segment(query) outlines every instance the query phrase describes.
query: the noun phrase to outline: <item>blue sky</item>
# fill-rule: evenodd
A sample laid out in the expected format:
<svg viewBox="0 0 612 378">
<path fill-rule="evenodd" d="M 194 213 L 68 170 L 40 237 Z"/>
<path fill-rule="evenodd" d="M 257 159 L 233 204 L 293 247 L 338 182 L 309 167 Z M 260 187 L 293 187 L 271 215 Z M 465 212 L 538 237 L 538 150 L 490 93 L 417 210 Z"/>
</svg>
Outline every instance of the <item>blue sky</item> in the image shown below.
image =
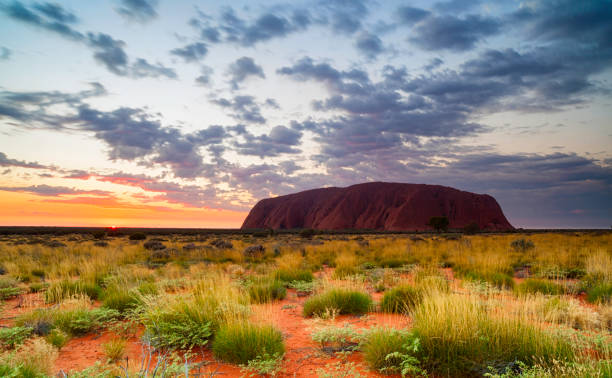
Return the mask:
<svg viewBox="0 0 612 378">
<path fill-rule="evenodd" d="M 439 184 L 494 195 L 515 227 L 610 227 L 612 218 L 612 129 L 611 125 L 612 1 L 346 1 L 173 1 L 161 0 L 63 1 L 0 1 L 0 198 L 17 207 L 0 219 L 1 224 L 99 224 L 113 222 L 124 225 L 239 226 L 249 208 L 260 198 L 324 186 L 344 186 L 369 181 Z"/>
</svg>

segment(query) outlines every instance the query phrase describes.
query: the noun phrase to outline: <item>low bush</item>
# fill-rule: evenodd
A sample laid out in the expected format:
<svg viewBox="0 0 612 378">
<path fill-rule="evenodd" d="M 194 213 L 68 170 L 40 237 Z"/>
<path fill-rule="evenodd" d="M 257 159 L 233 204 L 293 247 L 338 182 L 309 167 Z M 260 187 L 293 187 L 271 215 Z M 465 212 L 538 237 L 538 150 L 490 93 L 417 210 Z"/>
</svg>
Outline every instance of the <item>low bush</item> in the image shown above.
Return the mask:
<svg viewBox="0 0 612 378">
<path fill-rule="evenodd" d="M 45 339 L 47 342 L 55 347 L 59 350 L 63 347 L 65 346 L 69 339 L 69 336 L 64 332 L 58 329 L 53 329 L 46 335 Z"/>
<path fill-rule="evenodd" d="M 514 282 L 513 278 L 509 275 L 504 273 L 498 272 L 486 272 L 468 271 L 462 274 L 464 278 L 470 281 L 478 281 L 485 282 L 499 289 L 512 289 L 514 286 Z"/>
<path fill-rule="evenodd" d="M 516 251 L 517 252 L 521 252 L 523 253 L 527 251 L 535 248 L 535 244 L 530 240 L 520 238 L 522 239 L 517 239 L 512 241 L 510 245 L 512 249 Z"/>
<path fill-rule="evenodd" d="M 30 342 L 19 347 L 16 351 L 0 356 L 0 375 L 4 377 L 35 378 L 51 377 L 54 373 L 54 363 L 58 356 L 57 350 L 51 345 L 47 343 L 42 339 L 35 339 Z"/>
<path fill-rule="evenodd" d="M 125 285 L 113 284 L 105 289 L 102 296 L 102 303 L 103 307 L 115 310 L 123 314 L 130 310 L 134 309 L 142 304 L 141 292 L 136 288 L 130 289 Z M 148 294 L 152 294 L 156 293 L 156 287 L 153 289 L 149 288 L 150 284 L 144 284 L 147 289 L 143 291 Z"/>
<path fill-rule="evenodd" d="M 348 324 L 346 324 L 342 327 L 337 327 L 333 326 L 320 328 L 313 331 L 311 336 L 313 341 L 317 342 L 323 351 L 328 353 L 341 352 L 350 352 L 356 350 L 361 339 L 361 334 Z"/>
<path fill-rule="evenodd" d="M 255 360 L 267 354 L 271 356 L 284 354 L 285 350 L 281 332 L 269 325 L 257 325 L 244 320 L 239 322 L 232 322 L 221 326 L 215 337 L 212 347 L 213 355 L 218 359 L 227 362 L 237 364 L 248 364 L 249 361 Z"/>
<path fill-rule="evenodd" d="M 135 232 L 137 233 L 134 233 L 129 236 L 129 240 L 145 240 L 147 236 L 146 235 L 146 234 L 139 232 Z"/>
<path fill-rule="evenodd" d="M 281 281 L 276 280 L 262 279 L 256 279 L 249 285 L 248 289 L 251 300 L 255 303 L 264 303 L 269 302 L 275 300 L 283 300 L 286 296 L 286 289 L 284 285 Z"/>
<path fill-rule="evenodd" d="M 203 319 L 203 314 L 196 308 L 187 302 L 178 302 L 167 308 L 163 308 L 152 311 L 145 312 L 142 319 L 146 329 L 147 335 L 150 339 L 152 344 L 157 348 L 166 349 L 189 349 L 206 345 L 212 335 L 211 324 L 209 320 Z"/>
<path fill-rule="evenodd" d="M 29 338 L 33 331 L 31 327 L 15 326 L 17 327 L 3 328 L 0 329 L 0 347 L 7 349 L 12 349 L 16 347 L 14 346 L 21 345 L 28 338 Z"/>
<path fill-rule="evenodd" d="M 274 274 L 275 278 L 286 283 L 294 281 L 305 281 L 309 282 L 313 281 L 314 277 L 311 271 L 303 269 L 278 269 Z"/>
<path fill-rule="evenodd" d="M 72 309 L 65 309 L 55 310 L 52 315 L 54 324 L 54 326 L 70 335 L 74 336 L 89 333 L 102 327 L 107 323 L 120 317 L 119 311 L 103 308 L 90 309 L 82 308 L 74 308 Z"/>
<path fill-rule="evenodd" d="M 380 304 L 382 311 L 390 313 L 406 313 L 411 312 L 422 299 L 423 295 L 422 291 L 415 287 L 407 284 L 403 284 L 390 289 L 385 292 Z"/>
<path fill-rule="evenodd" d="M 330 311 L 334 311 L 340 314 L 363 314 L 368 312 L 372 306 L 372 301 L 369 295 L 360 291 L 338 288 L 333 288 L 310 298 L 304 303 L 303 312 L 304 316 L 321 316 Z"/>
<path fill-rule="evenodd" d="M 612 282 L 601 282 L 594 285 L 587 290 L 587 300 L 592 303 L 598 303 L 607 304 L 611 302 L 612 294 Z"/>
<path fill-rule="evenodd" d="M 565 291 L 563 286 L 557 283 L 548 280 L 542 279 L 527 279 L 515 287 L 515 291 L 519 294 L 532 294 L 539 293 L 549 295 L 562 295 Z"/>
</svg>

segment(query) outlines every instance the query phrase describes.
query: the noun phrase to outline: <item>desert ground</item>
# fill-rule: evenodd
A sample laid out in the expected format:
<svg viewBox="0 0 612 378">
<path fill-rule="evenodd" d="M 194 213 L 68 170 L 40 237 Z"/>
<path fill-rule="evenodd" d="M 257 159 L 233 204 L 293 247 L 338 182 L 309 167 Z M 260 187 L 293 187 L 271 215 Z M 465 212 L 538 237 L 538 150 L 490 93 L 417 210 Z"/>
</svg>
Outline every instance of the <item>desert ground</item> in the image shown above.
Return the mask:
<svg viewBox="0 0 612 378">
<path fill-rule="evenodd" d="M 5 235 L 0 237 L 0 348 L 0 375 L 15 377 L 214 377 L 268 376 L 283 377 L 475 376 L 504 377 L 609 377 L 612 373 L 611 347 L 612 335 L 612 232 L 594 232 L 475 234 L 325 234 L 311 232 L 281 234 L 265 231 L 248 234 L 153 235 L 141 233 L 101 232 L 61 235 Z"/>
</svg>

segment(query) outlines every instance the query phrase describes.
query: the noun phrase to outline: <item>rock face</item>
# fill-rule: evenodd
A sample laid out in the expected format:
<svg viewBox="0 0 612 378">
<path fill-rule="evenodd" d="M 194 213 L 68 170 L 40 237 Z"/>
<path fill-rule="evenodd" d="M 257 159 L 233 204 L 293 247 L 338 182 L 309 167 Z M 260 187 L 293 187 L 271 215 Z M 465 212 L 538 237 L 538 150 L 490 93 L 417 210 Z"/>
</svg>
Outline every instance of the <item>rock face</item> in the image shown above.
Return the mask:
<svg viewBox="0 0 612 378">
<path fill-rule="evenodd" d="M 316 189 L 259 201 L 252 209 L 242 225 L 242 229 L 266 228 L 281 229 L 306 228 L 335 230 L 344 229 L 365 229 L 394 231 L 431 230 L 427 223 L 432 216 L 447 216 L 450 222 L 449 228 L 454 229 L 462 228 L 473 222 L 477 223 L 481 230 L 500 231 L 513 229 L 512 225 L 508 222 L 496 200 L 488 195 L 471 193 L 448 187 L 433 185 L 372 182 L 341 188 L 332 187 Z"/>
</svg>

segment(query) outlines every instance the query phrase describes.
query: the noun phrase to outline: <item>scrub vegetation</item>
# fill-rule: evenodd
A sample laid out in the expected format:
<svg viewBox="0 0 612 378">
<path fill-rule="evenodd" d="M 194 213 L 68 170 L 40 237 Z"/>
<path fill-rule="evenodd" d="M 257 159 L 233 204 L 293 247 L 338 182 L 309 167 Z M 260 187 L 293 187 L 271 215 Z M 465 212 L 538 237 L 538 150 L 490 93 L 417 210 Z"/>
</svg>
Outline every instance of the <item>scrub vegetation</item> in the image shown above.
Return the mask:
<svg viewBox="0 0 612 378">
<path fill-rule="evenodd" d="M 230 234 L 107 235 L 71 234 L 53 237 L 66 247 L 49 248 L 49 235 L 5 235 L 0 238 L 0 301 L 0 376 L 50 377 L 63 374 L 68 377 L 163 376 L 265 376 L 332 376 L 350 372 L 351 376 L 401 375 L 405 376 L 572 377 L 608 377 L 612 375 L 612 233 L 604 232 L 478 234 L 474 232 L 448 234 L 443 227 L 433 234 L 326 234 L 313 231 L 307 235 L 269 232 Z M 76 348 L 87 343 L 99 357 L 86 366 L 65 370 Z M 316 359 L 316 366 L 304 367 L 308 359 Z"/>
</svg>

